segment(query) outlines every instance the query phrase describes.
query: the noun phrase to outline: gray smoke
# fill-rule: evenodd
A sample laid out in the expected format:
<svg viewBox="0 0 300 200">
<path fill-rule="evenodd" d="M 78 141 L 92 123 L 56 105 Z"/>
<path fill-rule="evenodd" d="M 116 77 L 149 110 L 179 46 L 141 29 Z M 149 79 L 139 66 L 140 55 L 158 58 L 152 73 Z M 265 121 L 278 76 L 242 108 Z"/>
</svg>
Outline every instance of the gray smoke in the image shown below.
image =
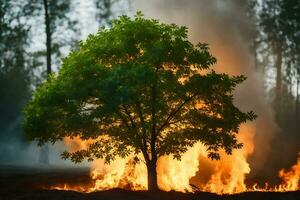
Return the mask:
<svg viewBox="0 0 300 200">
<path fill-rule="evenodd" d="M 234 75 L 244 74 L 248 77 L 247 81 L 237 88 L 235 99 L 236 104 L 244 111 L 252 110 L 259 116 L 255 122 L 252 122 L 255 127 L 255 135 L 254 140 L 255 148 L 253 153 L 249 160 L 251 167 L 251 171 L 250 178 L 269 179 L 277 176 L 277 169 L 289 166 L 283 161 L 276 169 L 270 159 L 276 157 L 282 157 L 287 156 L 287 152 L 281 152 L 280 148 L 273 146 L 272 141 L 277 137 L 279 130 L 275 122 L 271 107 L 265 98 L 263 82 L 261 75 L 255 71 L 253 53 L 250 47 L 254 26 L 247 20 L 246 13 L 246 0 L 185 0 L 132 0 L 133 10 L 140 10 L 144 13 L 146 17 L 158 19 L 166 23 L 174 23 L 188 27 L 190 40 L 195 43 L 200 42 L 208 43 L 214 56 L 217 58 L 218 62 L 215 67 L 215 71 L 228 73 Z M 38 160 L 39 150 L 34 143 L 24 143 L 18 138 L 7 142 L 2 140 L 0 147 L 0 164 L 10 162 L 21 164 L 38 164 Z M 61 143 L 50 149 L 50 164 L 54 164 L 71 165 L 71 164 L 60 159 L 59 155 L 65 148 Z M 11 125 L 9 130 L 4 130 L 9 134 L 13 131 L 21 131 L 20 124 L 21 123 L 17 122 Z M 87 33 L 95 32 L 96 28 L 91 28 L 89 23 L 85 28 L 86 32 L 82 33 L 84 38 Z M 87 11 L 84 9 L 78 13 L 82 18 L 86 18 L 81 14 Z M 80 9 L 85 7 L 79 4 Z M 294 161 L 296 158 L 292 154 Z"/>
<path fill-rule="evenodd" d="M 58 166 L 62 167 L 66 167 L 77 166 L 68 160 L 66 161 L 61 159 L 60 155 L 66 148 L 62 142 L 58 142 L 54 145 L 49 145 L 49 164 L 46 165 L 41 163 L 39 160 L 41 149 L 36 142 L 31 142 L 25 139 L 22 132 L 22 118 L 20 115 L 17 119 L 10 124 L 3 130 L 1 130 L 0 145 L 0 166 L 6 166 L 37 167 L 58 167 Z M 85 166 L 88 164 L 84 163 L 84 164 L 78 166 Z"/>
<path fill-rule="evenodd" d="M 233 75 L 237 75 L 242 74 L 247 76 L 248 78 L 242 85 L 237 88 L 235 99 L 236 105 L 244 111 L 252 110 L 259 116 L 254 123 L 255 129 L 254 143 L 255 147 L 253 154 L 249 160 L 251 167 L 250 178 L 264 178 L 272 176 L 277 176 L 277 171 L 274 171 L 268 164 L 268 157 L 271 152 L 270 144 L 274 136 L 280 131 L 274 121 L 272 110 L 265 97 L 262 77 L 255 71 L 254 61 L 255 61 L 251 48 L 251 38 L 254 28 L 251 21 L 247 20 L 246 12 L 247 6 L 245 0 L 190 0 L 186 1 L 174 0 L 155 0 L 149 1 L 143 0 L 139 0 L 134 2 L 135 9 L 140 10 L 144 13 L 146 17 L 159 19 L 163 22 L 187 26 L 189 30 L 189 37 L 192 42 L 204 42 L 209 44 L 212 54 L 217 58 L 218 62 L 214 69 L 219 72 L 224 72 Z"/>
</svg>

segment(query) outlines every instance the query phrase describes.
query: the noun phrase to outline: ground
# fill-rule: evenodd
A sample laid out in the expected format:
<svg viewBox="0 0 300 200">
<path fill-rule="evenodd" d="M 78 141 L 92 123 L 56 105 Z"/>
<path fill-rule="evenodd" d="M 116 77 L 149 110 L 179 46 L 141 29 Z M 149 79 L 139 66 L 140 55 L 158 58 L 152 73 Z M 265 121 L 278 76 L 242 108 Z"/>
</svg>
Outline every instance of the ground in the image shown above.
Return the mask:
<svg viewBox="0 0 300 200">
<path fill-rule="evenodd" d="M 199 192 L 192 194 L 186 194 L 178 192 L 156 192 L 158 193 L 127 191 L 119 189 L 115 189 L 91 193 L 88 194 L 70 191 L 52 190 L 42 189 L 41 186 L 48 186 L 60 183 L 76 184 L 80 183 L 87 184 L 89 183 L 89 170 L 85 168 L 76 169 L 72 168 L 42 168 L 22 167 L 18 167 L 6 165 L 0 167 L 0 200 L 10 200 L 14 199 L 23 200 L 33 200 L 37 199 L 46 200 L 50 199 L 61 200 L 83 200 L 87 199 L 91 200 L 95 199 L 100 200 L 150 200 L 154 199 L 171 200 L 249 200 L 300 200 L 300 191 L 294 192 L 277 193 L 267 192 L 250 192 L 232 195 L 219 195 L 203 192 Z"/>
</svg>

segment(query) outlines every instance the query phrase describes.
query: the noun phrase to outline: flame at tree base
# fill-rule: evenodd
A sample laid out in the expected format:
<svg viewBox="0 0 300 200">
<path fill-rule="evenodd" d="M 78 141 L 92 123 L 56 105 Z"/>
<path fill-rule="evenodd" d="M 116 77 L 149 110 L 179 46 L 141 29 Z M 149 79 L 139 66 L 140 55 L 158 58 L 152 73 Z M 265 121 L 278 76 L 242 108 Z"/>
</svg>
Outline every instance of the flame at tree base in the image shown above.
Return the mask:
<svg viewBox="0 0 300 200">
<path fill-rule="evenodd" d="M 240 193 L 249 191 L 270 192 L 283 192 L 300 190 L 300 153 L 297 163 L 288 170 L 279 170 L 279 176 L 282 180 L 281 184 L 271 187 L 267 182 L 263 187 L 256 184 L 248 187 L 245 183 L 246 175 L 250 173 L 250 167 L 246 160 L 247 156 L 251 154 L 253 150 L 252 140 L 252 136 L 248 134 L 241 134 L 240 140 L 245 143 L 244 149 L 234 151 L 232 155 L 225 155 L 225 153 L 221 153 L 221 160 L 217 161 L 208 159 L 205 147 L 199 143 L 185 153 L 180 160 L 175 160 L 170 156 L 164 156 L 159 158 L 157 166 L 158 180 L 158 184 L 161 190 L 168 191 L 173 190 L 181 192 L 194 192 L 196 187 L 191 186 L 190 181 L 198 172 L 201 175 L 195 180 L 200 191 L 210 192 L 220 194 L 229 194 Z M 130 190 L 147 190 L 147 170 L 145 164 L 142 162 L 134 164 L 131 157 L 124 159 L 118 158 L 109 165 L 105 164 L 103 160 L 98 160 L 92 163 L 90 175 L 92 180 L 92 184 L 86 185 L 71 185 L 67 184 L 51 186 L 49 189 L 64 190 L 70 190 L 87 193 L 112 189 L 119 188 Z M 85 148 L 84 142 L 77 138 L 71 139 L 66 139 L 69 149 Z M 247 130 L 247 126 L 242 129 Z"/>
<path fill-rule="evenodd" d="M 146 173 L 146 168 L 141 165 L 137 167 L 127 163 L 125 159 L 121 159 L 116 161 L 111 165 L 104 165 L 101 161 L 101 163 L 108 168 L 100 170 L 95 169 L 91 171 L 91 177 L 93 181 L 93 184 L 83 185 L 76 185 L 64 184 L 52 186 L 45 189 L 64 190 L 69 190 L 88 193 L 107 190 L 115 188 L 119 188 L 136 191 L 147 190 L 147 183 L 146 178 L 142 178 L 138 172 Z M 278 176 L 283 180 L 281 184 L 272 187 L 267 183 L 261 187 L 256 184 L 248 188 L 245 183 L 235 180 L 230 180 L 227 184 L 225 183 L 218 185 L 221 181 L 221 177 L 215 174 L 209 182 L 199 187 L 199 191 L 210 192 L 220 194 L 232 194 L 246 192 L 283 192 L 300 190 L 300 153 L 299 155 L 298 162 L 288 171 L 281 169 Z M 194 192 L 193 187 L 183 179 L 182 182 L 178 181 L 179 182 L 169 183 L 168 186 L 164 185 L 159 187 L 165 191 L 173 190 L 183 192 Z M 162 162 L 165 162 L 172 158 L 168 158 Z M 120 168 L 115 166 L 121 164 Z M 237 176 L 234 178 L 238 179 Z"/>
</svg>

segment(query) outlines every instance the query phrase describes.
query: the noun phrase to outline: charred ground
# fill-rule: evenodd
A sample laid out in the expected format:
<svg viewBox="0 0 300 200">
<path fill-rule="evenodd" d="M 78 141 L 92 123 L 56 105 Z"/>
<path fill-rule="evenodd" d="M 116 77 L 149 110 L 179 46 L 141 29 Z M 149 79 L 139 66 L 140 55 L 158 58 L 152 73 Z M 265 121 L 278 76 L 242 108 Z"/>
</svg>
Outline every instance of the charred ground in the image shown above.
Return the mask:
<svg viewBox="0 0 300 200">
<path fill-rule="evenodd" d="M 73 185 L 84 184 L 90 184 L 89 169 L 85 168 L 76 169 L 72 168 L 36 168 L 26 167 L 4 166 L 0 166 L 0 200 L 23 199 L 41 199 L 45 200 L 52 199 L 68 199 L 73 200 L 78 199 L 92 199 L 105 200 L 109 199 L 120 200 L 138 200 L 142 199 L 149 200 L 155 199 L 174 200 L 216 200 L 220 199 L 225 200 L 280 200 L 284 199 L 287 200 L 296 200 L 300 199 L 300 191 L 279 193 L 273 192 L 249 192 L 232 195 L 220 195 L 204 192 L 197 192 L 193 194 L 176 192 L 173 191 L 169 192 L 163 192 L 151 193 L 143 191 L 132 191 L 117 189 L 113 189 L 106 191 L 87 193 L 82 193 L 69 191 L 42 189 L 59 184 L 69 184 Z"/>
</svg>

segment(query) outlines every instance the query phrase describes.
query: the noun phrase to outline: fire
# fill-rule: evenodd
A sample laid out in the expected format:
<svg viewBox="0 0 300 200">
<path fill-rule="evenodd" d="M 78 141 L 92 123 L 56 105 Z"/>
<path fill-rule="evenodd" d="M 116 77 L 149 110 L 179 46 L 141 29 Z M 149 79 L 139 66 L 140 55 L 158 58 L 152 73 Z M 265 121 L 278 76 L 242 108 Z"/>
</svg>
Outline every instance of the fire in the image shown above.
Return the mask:
<svg viewBox="0 0 300 200">
<path fill-rule="evenodd" d="M 85 149 L 91 144 L 95 141 L 91 139 L 87 140 L 82 140 L 78 137 L 72 137 L 74 138 L 66 137 L 64 139 L 64 143 L 67 148 L 69 152 L 74 152 L 81 149 Z"/>
<path fill-rule="evenodd" d="M 147 174 L 146 167 L 143 163 L 141 163 L 134 165 L 132 157 L 127 157 L 129 158 L 123 159 L 119 158 L 109 165 L 104 164 L 104 160 L 98 160 L 92 164 L 91 176 L 95 183 L 94 187 L 89 190 L 94 191 L 105 190 L 113 188 L 121 188 L 135 190 L 147 190 L 147 177 L 143 175 Z"/>
<path fill-rule="evenodd" d="M 251 187 L 247 187 L 245 183 L 246 175 L 250 173 L 250 167 L 247 161 L 247 157 L 252 153 L 254 148 L 253 143 L 253 127 L 245 124 L 242 128 L 238 139 L 245 144 L 243 149 L 234 151 L 232 155 L 227 155 L 221 151 L 221 160 L 216 161 L 207 158 L 207 153 L 204 146 L 199 143 L 196 144 L 185 153 L 180 160 L 175 160 L 170 156 L 164 156 L 159 158 L 157 166 L 158 178 L 158 184 L 161 189 L 167 191 L 173 190 L 184 192 L 193 192 L 195 188 L 191 184 L 195 185 L 199 190 L 221 194 L 228 194 L 239 193 L 247 191 L 275 191 L 279 192 L 300 190 L 300 153 L 297 163 L 288 170 L 280 169 L 279 176 L 282 180 L 281 184 L 271 188 L 267 182 L 262 188 L 255 184 Z M 65 190 L 73 190 L 81 192 L 91 192 L 119 188 L 134 190 L 147 190 L 147 170 L 145 165 L 142 161 L 137 164 L 133 162 L 133 157 L 130 156 L 125 159 L 119 158 L 109 164 L 105 164 L 103 160 L 97 160 L 92 163 L 91 168 L 90 175 L 93 182 L 91 185 L 87 185 L 73 186 L 65 184 L 51 187 L 50 189 Z M 65 138 L 64 142 L 70 151 L 74 151 L 85 148 L 94 141 L 92 140 L 83 141 L 78 138 Z"/>
<path fill-rule="evenodd" d="M 292 191 L 300 190 L 300 152 L 299 154 L 297 163 L 290 168 L 291 169 L 287 171 L 284 169 L 280 170 L 279 172 L 279 176 L 282 180 L 282 182 L 281 184 L 274 187 L 271 187 L 266 183 L 264 188 L 260 188 L 255 185 L 253 187 L 253 191 L 273 191 L 277 192 Z"/>
<path fill-rule="evenodd" d="M 193 191 L 191 185 L 190 187 L 189 180 L 195 175 L 198 170 L 199 166 L 198 158 L 201 153 L 204 149 L 202 144 L 196 144 L 193 148 L 189 149 L 182 157 L 180 161 L 179 160 L 175 160 L 170 156 L 164 156 L 159 158 L 157 166 L 158 176 L 158 184 L 160 188 L 166 191 L 174 190 L 184 192 L 188 191 L 189 192 Z"/>
<path fill-rule="evenodd" d="M 289 171 L 281 170 L 280 169 L 279 175 L 283 180 L 284 181 L 283 184 L 280 185 L 280 189 L 283 190 L 287 191 L 290 190 L 296 190 L 300 189 L 300 153 L 298 159 L 297 164 L 295 164 Z"/>
<path fill-rule="evenodd" d="M 172 157 L 162 157 L 158 163 L 158 181 L 160 188 L 167 191 L 174 190 L 184 192 L 192 192 L 193 190 L 190 183 L 192 178 L 192 184 L 198 187 L 202 191 L 212 192 L 221 194 L 224 193 L 233 193 L 242 192 L 247 189 L 244 183 L 246 174 L 250 172 L 249 165 L 246 160 L 247 156 L 253 151 L 252 136 L 248 133 L 251 133 L 251 126 L 243 126 L 241 131 L 240 140 L 245 143 L 244 148 L 238 151 L 233 152 L 233 155 L 227 155 L 223 152 L 221 152 L 221 160 L 212 160 L 208 158 L 206 148 L 202 144 L 198 143 L 183 155 L 180 161 L 172 159 Z"/>
<path fill-rule="evenodd" d="M 249 125 L 243 125 L 240 131 L 240 134 L 238 139 L 244 143 L 243 149 L 238 150 L 234 151 L 232 155 L 227 155 L 223 152 L 221 152 L 221 160 L 212 160 L 207 158 L 207 154 L 204 147 L 199 159 L 199 165 L 198 177 L 194 178 L 193 182 L 203 191 L 212 192 L 220 194 L 229 193 L 237 193 L 242 192 L 247 190 L 245 183 L 246 174 L 250 173 L 250 169 L 249 165 L 247 161 L 247 157 L 253 152 L 253 135 L 250 133 L 253 133 L 253 127 Z"/>
</svg>

